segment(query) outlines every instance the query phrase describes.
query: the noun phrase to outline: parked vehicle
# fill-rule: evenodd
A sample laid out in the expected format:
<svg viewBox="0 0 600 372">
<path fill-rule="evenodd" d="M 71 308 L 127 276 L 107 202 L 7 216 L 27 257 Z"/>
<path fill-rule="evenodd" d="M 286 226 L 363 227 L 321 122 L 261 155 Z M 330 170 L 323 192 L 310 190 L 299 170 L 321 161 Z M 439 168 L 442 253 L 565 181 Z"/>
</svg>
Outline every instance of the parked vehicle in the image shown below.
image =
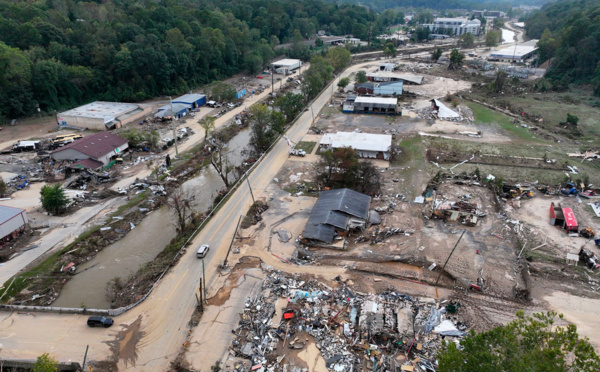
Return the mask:
<svg viewBox="0 0 600 372">
<path fill-rule="evenodd" d="M 299 149 L 291 149 L 289 152 L 290 155 L 299 156 L 304 157 L 306 154 L 307 153 L 303 150 Z"/>
<path fill-rule="evenodd" d="M 41 142 L 39 141 L 19 141 L 19 142 L 13 145 L 13 150 L 14 152 L 18 152 L 35 151 L 40 149 L 41 147 Z"/>
<path fill-rule="evenodd" d="M 67 134 L 59 135 L 54 138 L 53 143 L 54 145 L 63 146 L 63 145 L 68 144 L 75 141 L 75 140 L 83 138 L 83 136 L 78 134 L 70 133 L 72 134 Z"/>
<path fill-rule="evenodd" d="M 100 316 L 90 316 L 87 321 L 87 325 L 90 327 L 102 327 L 107 328 L 113 325 L 114 321 L 112 318 Z"/>
<path fill-rule="evenodd" d="M 198 249 L 197 253 L 197 257 L 201 259 L 205 257 L 209 250 L 209 245 L 205 244 Z"/>
</svg>

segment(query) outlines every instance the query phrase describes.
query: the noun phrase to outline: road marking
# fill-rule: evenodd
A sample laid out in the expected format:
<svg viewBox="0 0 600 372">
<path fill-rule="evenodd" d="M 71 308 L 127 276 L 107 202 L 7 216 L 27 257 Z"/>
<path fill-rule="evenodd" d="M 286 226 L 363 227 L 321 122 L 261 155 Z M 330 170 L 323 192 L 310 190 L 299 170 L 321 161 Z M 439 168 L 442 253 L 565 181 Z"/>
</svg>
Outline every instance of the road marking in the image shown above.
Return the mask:
<svg viewBox="0 0 600 372">
<path fill-rule="evenodd" d="M 177 288 L 180 284 L 186 275 L 188 273 L 189 269 L 186 269 L 186 270 L 180 278 L 176 285 L 174 286 L 172 290 L 167 297 L 167 299 L 170 299 L 172 295 Z"/>
</svg>

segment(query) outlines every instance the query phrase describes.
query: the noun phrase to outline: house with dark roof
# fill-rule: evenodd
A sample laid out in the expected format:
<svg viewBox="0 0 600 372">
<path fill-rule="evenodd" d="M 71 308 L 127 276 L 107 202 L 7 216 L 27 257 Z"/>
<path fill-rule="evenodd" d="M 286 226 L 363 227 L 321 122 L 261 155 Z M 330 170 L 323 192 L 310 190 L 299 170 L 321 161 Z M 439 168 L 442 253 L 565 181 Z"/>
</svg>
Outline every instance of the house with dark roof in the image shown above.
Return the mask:
<svg viewBox="0 0 600 372">
<path fill-rule="evenodd" d="M 366 226 L 368 220 L 371 197 L 367 195 L 348 189 L 338 189 L 320 192 L 319 197 L 312 211 L 304 230 L 302 234 L 304 241 L 308 244 L 314 243 L 322 245 L 331 245 L 338 236 L 342 236 L 349 230 L 355 228 L 362 228 Z"/>
<path fill-rule="evenodd" d="M 101 132 L 80 139 L 51 152 L 50 156 L 53 160 L 60 161 L 68 160 L 78 162 L 72 165 L 86 168 L 97 169 L 107 165 L 112 161 L 118 157 L 128 148 L 128 141 L 118 135 L 108 132 Z"/>
<path fill-rule="evenodd" d="M 3 206 L 0 205 L 0 246 L 5 241 L 11 240 L 17 237 L 19 233 L 23 231 L 28 222 L 27 215 L 25 209 Z"/>
</svg>

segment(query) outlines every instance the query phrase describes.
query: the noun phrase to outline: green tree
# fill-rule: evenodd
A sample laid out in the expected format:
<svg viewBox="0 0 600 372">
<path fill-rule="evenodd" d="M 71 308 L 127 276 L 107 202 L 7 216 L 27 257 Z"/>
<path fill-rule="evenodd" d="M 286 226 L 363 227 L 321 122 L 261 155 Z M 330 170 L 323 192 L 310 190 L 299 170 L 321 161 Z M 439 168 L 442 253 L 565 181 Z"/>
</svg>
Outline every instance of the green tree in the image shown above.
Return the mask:
<svg viewBox="0 0 600 372">
<path fill-rule="evenodd" d="M 52 357 L 47 353 L 45 353 L 38 357 L 34 365 L 33 364 L 32 372 L 58 372 L 58 361 Z"/>
<path fill-rule="evenodd" d="M 559 326 L 556 323 L 557 318 L 562 319 L 562 315 L 558 315 L 554 312 L 542 313 L 537 313 L 530 317 L 519 311 L 516 319 L 506 325 L 497 327 L 487 332 L 478 333 L 472 332 L 460 341 L 461 351 L 454 342 L 445 343 L 439 355 L 439 371 L 444 372 L 476 372 L 531 371 L 600 371 L 600 359 L 587 339 L 580 339 L 575 325 Z"/>
<path fill-rule="evenodd" d="M 212 99 L 218 101 L 231 101 L 235 99 L 236 92 L 235 87 L 231 84 L 220 81 L 216 81 L 211 84 L 207 89 L 207 95 Z"/>
<path fill-rule="evenodd" d="M 351 58 L 350 51 L 343 47 L 336 47 L 329 50 L 326 56 L 326 58 L 329 62 L 333 69 L 336 74 L 343 70 L 349 65 Z"/>
<path fill-rule="evenodd" d="M 333 68 L 330 64 L 329 61 L 318 55 L 311 57 L 310 68 L 305 72 L 301 87 L 301 90 L 306 99 L 309 100 L 317 96 L 319 93 L 332 78 Z"/>
<path fill-rule="evenodd" d="M 502 33 L 501 31 L 497 31 L 491 30 L 486 34 L 485 39 L 485 46 L 489 48 L 497 46 L 500 41 L 500 40 Z"/>
<path fill-rule="evenodd" d="M 458 69 L 461 67 L 465 57 L 466 56 L 457 49 L 453 49 L 451 52 L 450 56 L 450 60 L 449 69 Z"/>
<path fill-rule="evenodd" d="M 339 80 L 337 86 L 343 90 L 343 89 L 349 85 L 350 81 L 349 77 L 344 77 Z"/>
<path fill-rule="evenodd" d="M 286 94 L 278 96 L 274 101 L 274 106 L 278 108 L 281 113 L 285 116 L 286 122 L 292 121 L 300 112 L 304 106 L 303 101 L 303 96 L 300 94 L 295 94 L 291 92 L 286 92 Z"/>
<path fill-rule="evenodd" d="M 475 44 L 475 38 L 473 34 L 469 32 L 466 33 L 460 36 L 459 41 L 459 45 L 463 48 L 472 48 Z"/>
<path fill-rule="evenodd" d="M 322 39 L 318 37 L 317 37 L 315 41 L 315 46 L 318 47 L 322 47 L 324 43 Z"/>
<path fill-rule="evenodd" d="M 432 51 L 431 58 L 433 62 L 437 62 L 442 55 L 443 51 L 440 47 L 438 47 Z"/>
<path fill-rule="evenodd" d="M 416 32 L 412 35 L 416 42 L 418 42 L 425 41 L 429 39 L 430 31 L 431 30 L 427 27 L 418 26 L 415 31 Z"/>
<path fill-rule="evenodd" d="M 358 84 L 362 84 L 367 82 L 368 81 L 366 73 L 366 71 L 362 70 L 360 70 L 356 73 L 355 78 L 355 82 Z"/>
<path fill-rule="evenodd" d="M 537 44 L 538 50 L 538 57 L 540 62 L 544 62 L 548 60 L 553 57 L 557 47 L 557 40 L 553 37 L 552 33 L 547 27 L 543 32 L 541 37 Z"/>
<path fill-rule="evenodd" d="M 395 57 L 397 53 L 397 49 L 393 42 L 387 42 L 383 50 L 383 53 L 385 57 L 391 58 Z"/>
<path fill-rule="evenodd" d="M 48 213 L 56 215 L 62 212 L 69 201 L 62 186 L 58 183 L 52 185 L 44 185 L 40 191 L 41 195 L 41 201 L 43 209 L 47 211 Z"/>
<path fill-rule="evenodd" d="M 497 30 L 501 29 L 504 25 L 505 21 L 503 18 L 495 18 L 493 21 L 493 27 L 496 31 Z"/>
<path fill-rule="evenodd" d="M 201 120 L 199 121 L 199 125 L 205 130 L 204 142 L 206 142 L 210 133 L 215 129 L 215 118 L 211 116 L 206 116 Z"/>
<path fill-rule="evenodd" d="M 356 189 L 359 179 L 360 163 L 359 158 L 355 150 L 348 147 L 325 151 L 321 156 L 320 160 L 316 164 L 316 178 L 317 182 L 320 186 L 334 188 L 347 188 Z"/>
<path fill-rule="evenodd" d="M 2 195 L 6 194 L 7 190 L 7 186 L 3 179 L 1 177 L 0 180 L 0 198 L 4 197 Z"/>
<path fill-rule="evenodd" d="M 253 155 L 257 157 L 267 151 L 279 133 L 283 133 L 283 127 L 285 120 L 283 114 L 279 112 L 271 110 L 267 105 L 261 104 L 256 104 L 249 109 L 251 130 L 250 145 L 251 146 Z"/>
</svg>

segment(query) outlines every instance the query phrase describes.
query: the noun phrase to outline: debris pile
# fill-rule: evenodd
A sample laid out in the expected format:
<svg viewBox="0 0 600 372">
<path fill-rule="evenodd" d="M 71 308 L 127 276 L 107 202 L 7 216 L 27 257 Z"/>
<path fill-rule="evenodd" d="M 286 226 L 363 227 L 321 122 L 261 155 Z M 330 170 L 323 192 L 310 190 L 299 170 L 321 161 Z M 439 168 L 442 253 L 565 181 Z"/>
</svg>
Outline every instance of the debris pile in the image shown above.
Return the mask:
<svg viewBox="0 0 600 372">
<path fill-rule="evenodd" d="M 453 302 L 441 304 L 431 298 L 416 298 L 390 290 L 377 295 L 355 292 L 336 278 L 341 285 L 336 289 L 315 280 L 304 281 L 297 277 L 290 277 L 278 272 L 271 272 L 263 282 L 261 293 L 248 298 L 237 327 L 233 332 L 236 336 L 230 349 L 233 355 L 250 360 L 250 365 L 239 362 L 235 365 L 235 371 L 302 371 L 295 363 L 296 351 L 314 345 L 319 351 L 329 371 L 436 371 L 435 356 L 444 338 L 450 342 L 458 342 L 458 338 L 464 336 L 467 325 L 461 321 L 459 313 L 460 303 Z"/>
</svg>

